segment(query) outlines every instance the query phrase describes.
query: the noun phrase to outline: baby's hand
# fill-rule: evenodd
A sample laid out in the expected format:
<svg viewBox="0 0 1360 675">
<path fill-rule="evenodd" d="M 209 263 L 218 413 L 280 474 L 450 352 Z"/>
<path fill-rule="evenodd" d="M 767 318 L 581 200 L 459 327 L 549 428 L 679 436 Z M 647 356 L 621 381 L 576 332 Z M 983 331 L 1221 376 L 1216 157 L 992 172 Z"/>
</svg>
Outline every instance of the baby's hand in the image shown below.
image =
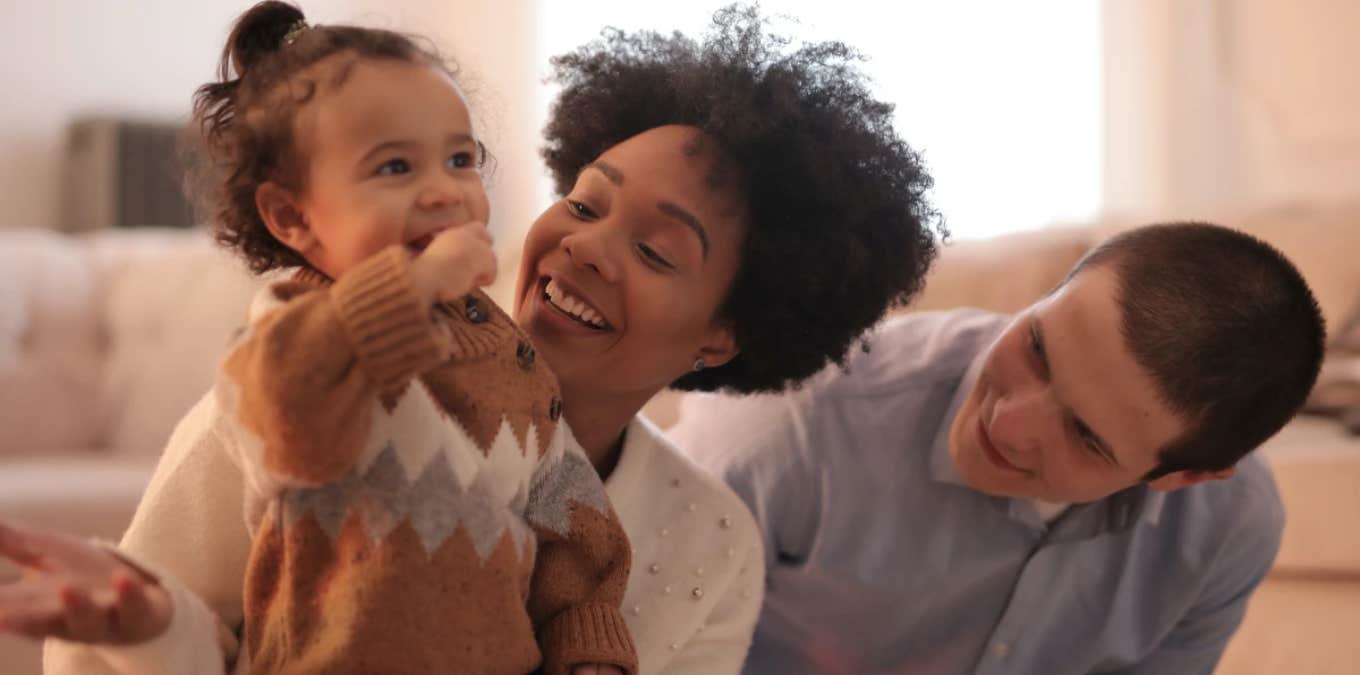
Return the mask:
<svg viewBox="0 0 1360 675">
<path fill-rule="evenodd" d="M 623 671 L 616 666 L 603 664 L 588 665 L 576 666 L 572 671 L 572 675 L 623 675 Z"/>
<path fill-rule="evenodd" d="M 106 550 L 67 535 L 25 528 L 0 522 L 0 556 L 19 564 L 24 574 L 20 580 L 0 587 L 0 632 L 14 632 L 38 639 L 55 638 L 78 642 L 131 645 L 145 641 L 162 634 L 169 625 L 173 609 L 169 595 L 154 577 Z"/>
<path fill-rule="evenodd" d="M 410 273 L 416 292 L 429 304 L 456 300 L 476 288 L 488 285 L 494 281 L 497 270 L 491 236 L 484 223 L 471 222 L 442 231 L 412 262 Z"/>
</svg>

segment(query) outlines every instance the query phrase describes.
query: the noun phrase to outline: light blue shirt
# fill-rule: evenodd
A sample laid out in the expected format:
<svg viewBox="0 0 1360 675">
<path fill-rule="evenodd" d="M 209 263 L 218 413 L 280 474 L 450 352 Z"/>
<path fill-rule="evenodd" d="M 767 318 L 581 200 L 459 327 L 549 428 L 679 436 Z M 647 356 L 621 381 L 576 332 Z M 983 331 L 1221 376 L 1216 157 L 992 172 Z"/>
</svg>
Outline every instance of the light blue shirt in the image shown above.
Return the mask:
<svg viewBox="0 0 1360 675">
<path fill-rule="evenodd" d="M 1009 318 L 969 310 L 911 314 L 889 321 L 871 334 L 871 352 L 855 353 L 845 370 L 833 366 L 791 394 L 747 397 L 701 396 L 687 399 L 672 437 L 730 484 L 752 509 L 765 535 L 767 593 L 746 673 L 905 673 L 1058 675 L 1114 672 L 1165 675 L 1211 673 L 1227 641 L 1242 619 L 1248 597 L 1270 568 L 1279 545 L 1285 514 L 1266 466 L 1253 458 L 1242 461 L 1235 477 L 1163 494 L 1140 485 L 1090 504 L 1076 504 L 1047 525 L 1029 500 L 987 496 L 962 484 L 948 456 L 947 429 L 975 379 L 984 351 L 1004 328 Z"/>
</svg>

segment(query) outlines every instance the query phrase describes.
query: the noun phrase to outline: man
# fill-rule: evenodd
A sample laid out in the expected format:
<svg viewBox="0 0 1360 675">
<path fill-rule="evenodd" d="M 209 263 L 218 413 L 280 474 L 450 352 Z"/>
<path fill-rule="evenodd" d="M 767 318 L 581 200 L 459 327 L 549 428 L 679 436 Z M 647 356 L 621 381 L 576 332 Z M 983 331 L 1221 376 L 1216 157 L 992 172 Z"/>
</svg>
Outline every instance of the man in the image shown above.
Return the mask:
<svg viewBox="0 0 1360 675">
<path fill-rule="evenodd" d="M 1316 301 L 1296 269 L 1274 249 L 1241 233 L 1212 225 L 1184 223 L 1140 228 L 1115 237 L 1085 256 L 1056 290 L 1013 318 L 971 310 L 898 316 L 869 335 L 872 349 L 785 395 L 735 399 L 705 395 L 686 400 L 674 439 L 729 482 L 754 511 L 766 537 L 768 591 L 746 670 L 753 673 L 1014 673 L 1038 675 L 1101 673 L 1210 673 L 1278 550 L 1284 514 L 1269 471 L 1249 452 L 1279 430 L 1301 405 L 1318 374 L 1325 332 Z"/>
</svg>

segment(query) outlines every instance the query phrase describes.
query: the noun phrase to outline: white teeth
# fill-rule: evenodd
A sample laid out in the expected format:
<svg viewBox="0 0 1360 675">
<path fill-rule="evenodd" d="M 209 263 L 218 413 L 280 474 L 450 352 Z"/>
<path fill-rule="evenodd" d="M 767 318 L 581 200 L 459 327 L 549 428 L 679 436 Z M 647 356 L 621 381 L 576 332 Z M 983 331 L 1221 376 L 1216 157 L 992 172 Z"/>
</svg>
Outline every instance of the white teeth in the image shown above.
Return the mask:
<svg viewBox="0 0 1360 675">
<path fill-rule="evenodd" d="M 555 281 L 550 279 L 545 285 L 544 290 L 549 302 L 563 311 L 590 325 L 601 328 L 605 327 L 605 323 L 600 315 L 583 301 L 565 292 Z"/>
</svg>

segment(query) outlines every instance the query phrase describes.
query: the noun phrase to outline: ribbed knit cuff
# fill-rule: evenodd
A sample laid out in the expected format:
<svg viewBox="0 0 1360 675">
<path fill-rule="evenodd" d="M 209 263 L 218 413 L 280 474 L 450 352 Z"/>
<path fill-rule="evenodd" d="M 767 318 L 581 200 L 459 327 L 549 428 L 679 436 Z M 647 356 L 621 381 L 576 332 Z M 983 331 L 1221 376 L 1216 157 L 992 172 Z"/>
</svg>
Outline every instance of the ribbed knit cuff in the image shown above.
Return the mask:
<svg viewBox="0 0 1360 675">
<path fill-rule="evenodd" d="M 401 391 L 414 376 L 442 362 L 446 358 L 436 327 L 431 318 L 431 308 L 422 303 L 410 283 L 408 254 L 400 247 L 392 246 L 364 261 L 337 280 L 331 290 L 332 299 L 355 349 L 361 366 L 383 394 L 393 394 Z"/>
<path fill-rule="evenodd" d="M 637 654 L 623 616 L 617 607 L 600 604 L 589 604 L 568 608 L 552 619 L 540 633 L 540 645 L 544 656 L 543 671 L 546 675 L 569 675 L 571 669 L 579 665 L 604 664 L 617 666 L 630 675 L 636 674 L 638 667 Z"/>
</svg>

